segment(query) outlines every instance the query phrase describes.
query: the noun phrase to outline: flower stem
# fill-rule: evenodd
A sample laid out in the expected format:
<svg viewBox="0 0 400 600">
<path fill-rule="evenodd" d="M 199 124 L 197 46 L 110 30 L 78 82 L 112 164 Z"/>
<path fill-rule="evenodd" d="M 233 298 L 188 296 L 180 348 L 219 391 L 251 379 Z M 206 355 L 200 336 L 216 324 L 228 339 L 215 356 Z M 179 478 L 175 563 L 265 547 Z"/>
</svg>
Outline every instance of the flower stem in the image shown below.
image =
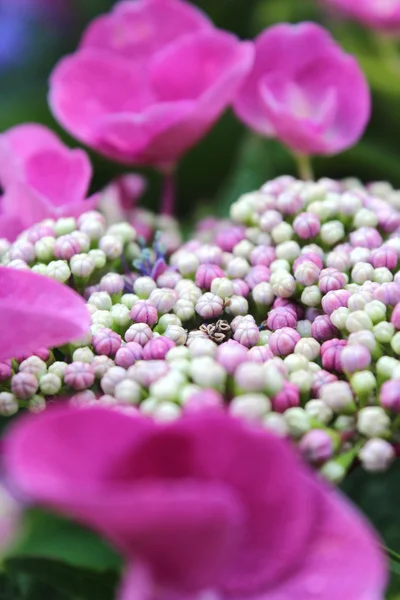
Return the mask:
<svg viewBox="0 0 400 600">
<path fill-rule="evenodd" d="M 300 178 L 306 181 L 309 180 L 313 180 L 314 178 L 310 157 L 307 155 L 297 154 L 293 154 L 297 165 L 297 170 Z"/>
<path fill-rule="evenodd" d="M 400 74 L 400 59 L 399 52 L 396 39 L 388 35 L 380 33 L 381 34 L 375 34 L 374 37 L 376 46 L 381 57 L 389 68 L 396 74 Z"/>
<path fill-rule="evenodd" d="M 173 170 L 164 170 L 163 173 L 163 185 L 161 207 L 161 214 L 172 216 L 174 215 L 176 193 L 175 186 L 175 175 Z"/>
</svg>

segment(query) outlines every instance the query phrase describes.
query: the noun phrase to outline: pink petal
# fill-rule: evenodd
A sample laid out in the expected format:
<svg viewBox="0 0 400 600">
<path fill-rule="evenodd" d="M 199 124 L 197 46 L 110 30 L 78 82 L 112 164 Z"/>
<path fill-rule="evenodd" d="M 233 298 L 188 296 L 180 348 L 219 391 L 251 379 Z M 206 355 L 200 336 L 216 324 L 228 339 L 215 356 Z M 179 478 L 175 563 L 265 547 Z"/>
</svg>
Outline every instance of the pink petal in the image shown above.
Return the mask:
<svg viewBox="0 0 400 600">
<path fill-rule="evenodd" d="M 14 241 L 19 234 L 23 231 L 24 227 L 20 219 L 16 216 L 9 215 L 4 213 L 0 212 L 0 238 L 4 238 L 10 241 Z"/>
<path fill-rule="evenodd" d="M 0 309 L 2 317 L 2 333 L 0 341 L 0 360 L 26 354 L 33 351 L 39 347 L 53 347 L 81 337 L 87 332 L 90 325 L 90 319 L 83 299 L 70 288 L 48 278 L 28 271 L 19 271 L 4 267 L 0 267 Z"/>
<path fill-rule="evenodd" d="M 179 37 L 196 33 L 202 30 L 211 29 L 212 24 L 206 15 L 189 3 L 173 0 L 140 0 L 136 2 L 127 1 L 118 3 L 110 13 L 101 16 L 91 22 L 84 34 L 81 43 L 81 48 L 97 48 L 103 50 L 108 50 L 135 61 L 142 60 L 147 61 L 150 56 L 168 44 L 176 41 Z"/>
<path fill-rule="evenodd" d="M 26 123 L 12 128 L 0 135 L 0 178 L 2 186 L 5 187 L 11 183 L 23 177 L 23 173 L 24 163 L 40 149 L 45 148 L 48 150 L 58 151 L 63 148 L 63 144 L 55 134 L 49 129 L 44 126 L 34 123 Z"/>
</svg>

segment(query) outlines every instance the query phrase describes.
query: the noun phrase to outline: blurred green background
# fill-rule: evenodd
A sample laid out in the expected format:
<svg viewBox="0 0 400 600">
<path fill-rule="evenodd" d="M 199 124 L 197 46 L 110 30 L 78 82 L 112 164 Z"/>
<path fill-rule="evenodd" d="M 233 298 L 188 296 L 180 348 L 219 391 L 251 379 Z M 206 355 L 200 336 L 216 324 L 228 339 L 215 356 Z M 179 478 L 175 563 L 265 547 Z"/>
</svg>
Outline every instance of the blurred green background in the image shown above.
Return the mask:
<svg viewBox="0 0 400 600">
<path fill-rule="evenodd" d="M 269 25 L 282 21 L 316 20 L 328 27 L 336 38 L 347 50 L 356 54 L 368 77 L 373 93 L 373 116 L 362 142 L 347 152 L 335 157 L 314 160 L 315 175 L 339 178 L 353 175 L 367 181 L 387 179 L 395 186 L 400 187 L 400 153 L 398 141 L 400 134 L 400 69 L 393 63 L 387 47 L 378 36 L 356 24 L 341 20 L 334 14 L 327 11 L 320 0 L 197 0 L 196 4 L 206 12 L 218 26 L 234 32 L 242 38 L 252 38 Z M 110 9 L 114 0 L 0 0 L 0 85 L 0 130 L 25 121 L 37 121 L 58 129 L 68 143 L 75 144 L 54 122 L 46 102 L 48 76 L 52 68 L 61 56 L 74 50 L 85 26 L 93 17 Z M 229 110 L 205 139 L 184 158 L 178 172 L 178 212 L 181 217 L 205 215 L 210 211 L 226 214 L 232 201 L 241 193 L 257 187 L 266 180 L 283 173 L 295 173 L 291 157 L 277 142 L 259 138 L 245 130 Z M 100 188 L 115 175 L 127 169 L 91 154 L 95 171 L 93 190 Z M 149 170 L 150 184 L 143 202 L 146 206 L 157 209 L 160 193 L 160 179 Z"/>
</svg>

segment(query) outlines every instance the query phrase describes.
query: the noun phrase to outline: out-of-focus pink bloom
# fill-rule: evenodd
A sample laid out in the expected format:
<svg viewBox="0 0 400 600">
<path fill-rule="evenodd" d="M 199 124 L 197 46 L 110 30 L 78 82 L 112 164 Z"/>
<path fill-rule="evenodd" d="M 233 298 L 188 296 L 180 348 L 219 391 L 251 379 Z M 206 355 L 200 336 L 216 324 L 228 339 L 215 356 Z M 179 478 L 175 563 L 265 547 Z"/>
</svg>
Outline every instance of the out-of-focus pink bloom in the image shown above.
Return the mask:
<svg viewBox="0 0 400 600">
<path fill-rule="evenodd" d="M 398 256 L 396 251 L 388 246 L 382 246 L 372 251 L 371 256 L 371 264 L 375 267 L 373 268 L 385 267 L 391 270 L 395 270 L 398 262 Z"/>
<path fill-rule="evenodd" d="M 363 24 L 373 29 L 385 31 L 393 31 L 395 32 L 400 30 L 400 0 L 324 0 L 327 4 L 339 10 L 342 14 Z"/>
<path fill-rule="evenodd" d="M 347 346 L 342 350 L 341 355 L 341 360 L 343 369 L 348 372 L 352 373 L 356 371 L 360 371 L 368 368 L 371 362 L 371 355 L 369 350 L 366 346 L 359 344 L 352 344 Z"/>
<path fill-rule="evenodd" d="M 217 278 L 225 277 L 225 273 L 218 265 L 214 264 L 200 264 L 196 271 L 195 282 L 198 287 L 209 290 L 211 286 L 212 281 Z"/>
<path fill-rule="evenodd" d="M 150 420 L 100 408 L 70 409 L 46 410 L 42 415 L 20 419 L 9 434 L 5 447 L 5 466 L 8 480 L 28 498 L 81 521 L 107 537 L 127 558 L 128 570 L 120 598 L 124 600 L 152 598 L 183 598 L 187 599 L 241 597 L 249 600 L 295 598 L 307 598 L 311 593 L 325 599 L 382 597 L 387 578 L 384 557 L 377 539 L 363 518 L 335 491 L 313 476 L 290 449 L 286 441 L 220 411 L 185 416 L 171 424 L 157 424 Z"/>
<path fill-rule="evenodd" d="M 391 316 L 391 322 L 397 330 L 400 330 L 400 303 L 398 303 L 394 308 L 394 309 Z"/>
<path fill-rule="evenodd" d="M 119 2 L 112 12 L 93 21 L 86 31 L 77 52 L 63 59 L 54 69 L 50 83 L 50 104 L 55 116 L 66 129 L 78 139 L 106 156 L 125 164 L 148 164 L 160 167 L 172 166 L 190 148 L 203 137 L 233 99 L 252 64 L 254 46 L 249 42 L 240 42 L 235 36 L 214 28 L 204 13 L 187 3 L 175 0 L 140 0 L 136 2 Z"/>
<path fill-rule="evenodd" d="M 185 413 L 192 413 L 202 411 L 219 408 L 223 408 L 224 402 L 222 395 L 213 389 L 201 389 L 203 390 L 193 393 L 184 404 L 184 409 Z"/>
<path fill-rule="evenodd" d="M 325 29 L 315 24 L 306 22 L 295 25 L 283 24 L 276 25 L 261 33 L 255 41 L 256 56 L 253 68 L 244 83 L 235 101 L 234 106 L 237 116 L 258 133 L 278 138 L 295 152 L 302 154 L 335 154 L 353 145 L 361 137 L 370 116 L 370 95 L 367 82 L 356 60 L 341 49 Z"/>
<path fill-rule="evenodd" d="M 311 392 L 317 397 L 320 395 L 320 391 L 324 385 L 328 384 L 338 380 L 337 376 L 323 369 L 319 369 L 314 375 L 314 380 Z"/>
<path fill-rule="evenodd" d="M 146 360 L 159 360 L 165 358 L 165 356 L 170 349 L 175 346 L 175 342 L 172 340 L 164 336 L 159 336 L 156 338 L 154 338 L 148 341 L 143 350 L 143 358 Z"/>
<path fill-rule="evenodd" d="M 216 236 L 215 241 L 216 243 L 223 251 L 230 252 L 232 251 L 235 245 L 245 238 L 245 231 L 243 227 L 236 225 L 229 224 L 231 225 L 221 227 Z"/>
<path fill-rule="evenodd" d="M 299 406 L 300 402 L 300 395 L 299 388 L 295 385 L 285 380 L 282 390 L 271 399 L 273 408 L 276 412 L 283 413 L 289 408 Z"/>
<path fill-rule="evenodd" d="M 96 207 L 98 200 L 97 195 L 85 200 L 92 173 L 90 162 L 86 153 L 80 149 L 72 150 L 63 144 L 55 134 L 44 126 L 32 123 L 20 125 L 12 128 L 0 135 L 0 181 L 4 191 L 0 207 L 0 236 L 12 240 L 24 229 L 47 218 L 58 218 L 64 216 L 77 216 Z"/>
<path fill-rule="evenodd" d="M 400 380 L 394 379 L 393 380 L 387 381 L 382 385 L 380 392 L 380 401 L 382 406 L 386 409 L 391 410 L 396 413 L 400 413 Z"/>
<path fill-rule="evenodd" d="M 138 234 L 146 240 L 150 238 L 153 231 L 151 224 L 146 222 L 140 210 L 136 208 L 137 202 L 144 192 L 146 187 L 146 180 L 140 175 L 133 173 L 128 173 L 115 179 L 105 187 L 99 195 L 99 206 L 102 212 L 105 216 L 108 224 L 118 223 L 126 220 L 134 226 Z"/>
<path fill-rule="evenodd" d="M 322 344 L 321 348 L 321 352 L 322 364 L 324 368 L 329 371 L 335 371 L 342 374 L 343 368 L 341 358 L 341 356 L 343 349 L 347 344 L 347 340 L 335 339 L 330 339 Z"/>
<path fill-rule="evenodd" d="M 0 312 L 2 326 L 0 340 L 0 360 L 21 356 L 32 353 L 40 347 L 49 347 L 58 346 L 83 336 L 90 328 L 90 317 L 83 299 L 75 292 L 66 286 L 50 278 L 27 271 L 20 271 L 0 266 Z"/>
<path fill-rule="evenodd" d="M 246 283 L 249 285 L 250 289 L 252 289 L 258 284 L 262 282 L 268 282 L 270 279 L 270 270 L 265 266 L 260 264 L 255 266 L 251 268 L 248 274 L 245 278 Z"/>
<path fill-rule="evenodd" d="M 369 249 L 378 248 L 382 245 L 383 241 L 381 236 L 378 230 L 372 227 L 361 227 L 350 234 L 350 241 L 353 246 L 358 247 L 368 248 Z"/>
<path fill-rule="evenodd" d="M 247 360 L 248 349 L 240 343 L 234 340 L 229 340 L 223 343 L 217 348 L 216 359 L 230 375 L 233 375 L 238 366 Z"/>
<path fill-rule="evenodd" d="M 333 438 L 327 432 L 320 429 L 313 429 L 306 433 L 300 441 L 299 448 L 302 453 L 307 460 L 317 465 L 324 462 L 332 457 L 334 450 Z"/>
</svg>

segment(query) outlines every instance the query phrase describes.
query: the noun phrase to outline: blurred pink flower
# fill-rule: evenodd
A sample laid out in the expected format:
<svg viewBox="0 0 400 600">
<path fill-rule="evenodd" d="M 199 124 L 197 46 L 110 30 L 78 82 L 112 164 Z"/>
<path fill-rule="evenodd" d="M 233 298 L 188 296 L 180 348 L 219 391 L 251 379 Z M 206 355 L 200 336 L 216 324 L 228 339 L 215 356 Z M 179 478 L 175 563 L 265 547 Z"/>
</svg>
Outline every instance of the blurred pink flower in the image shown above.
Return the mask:
<svg viewBox="0 0 400 600">
<path fill-rule="evenodd" d="M 84 300 L 75 292 L 68 287 L 47 277 L 33 273 L 28 270 L 17 270 L 0 266 L 0 310 L 2 326 L 0 340 L 0 360 L 3 360 L 29 354 L 41 347 L 51 347 L 61 345 L 81 337 L 88 332 L 90 325 L 90 318 Z"/>
<path fill-rule="evenodd" d="M 39 124 L 28 123 L 16 126 L 0 135 L 0 181 L 4 191 L 0 204 L 0 236 L 12 240 L 24 229 L 46 218 L 58 218 L 64 216 L 76 217 L 88 210 L 95 208 L 98 200 L 97 195 L 85 200 L 92 173 L 89 159 L 86 153 L 80 149 L 71 150 L 50 130 Z"/>
<path fill-rule="evenodd" d="M 126 220 L 133 222 L 135 215 L 137 202 L 144 192 L 146 188 L 146 181 L 144 177 L 135 173 L 127 173 L 116 178 L 103 189 L 100 194 L 100 208 L 107 220 L 111 224 L 121 222 Z"/>
<path fill-rule="evenodd" d="M 356 60 L 341 49 L 323 28 L 315 24 L 306 22 L 295 25 L 279 24 L 264 31 L 255 41 L 256 56 L 253 68 L 244 83 L 234 103 L 236 113 L 244 122 L 258 133 L 277 138 L 297 153 L 307 155 L 337 153 L 353 145 L 361 136 L 367 124 L 370 114 L 370 95 L 367 82 Z"/>
<path fill-rule="evenodd" d="M 18 420 L 5 443 L 5 463 L 8 480 L 31 500 L 71 516 L 101 532 L 126 556 L 128 569 L 120 600 L 227 598 L 242 598 L 248 600 L 304 600 L 313 596 L 327 600 L 341 598 L 370 600 L 382 597 L 386 581 L 384 558 L 374 534 L 361 516 L 335 491 L 313 476 L 283 440 L 220 411 L 184 416 L 173 424 L 159 425 L 150 420 L 100 408 L 58 409 Z"/>
<path fill-rule="evenodd" d="M 53 113 L 62 125 L 78 139 L 107 157 L 126 164 L 146 164 L 168 169 L 191 147 L 203 137 L 231 101 L 252 64 L 254 46 L 249 42 L 239 42 L 235 36 L 216 29 L 203 13 L 190 4 L 176 0 L 139 0 L 118 3 L 112 12 L 96 19 L 88 28 L 76 53 L 65 58 L 56 66 L 50 80 L 50 103 Z"/>
<path fill-rule="evenodd" d="M 342 12 L 344 16 L 347 16 L 373 29 L 387 31 L 400 31 L 400 0 L 325 0 L 326 3 Z"/>
</svg>

